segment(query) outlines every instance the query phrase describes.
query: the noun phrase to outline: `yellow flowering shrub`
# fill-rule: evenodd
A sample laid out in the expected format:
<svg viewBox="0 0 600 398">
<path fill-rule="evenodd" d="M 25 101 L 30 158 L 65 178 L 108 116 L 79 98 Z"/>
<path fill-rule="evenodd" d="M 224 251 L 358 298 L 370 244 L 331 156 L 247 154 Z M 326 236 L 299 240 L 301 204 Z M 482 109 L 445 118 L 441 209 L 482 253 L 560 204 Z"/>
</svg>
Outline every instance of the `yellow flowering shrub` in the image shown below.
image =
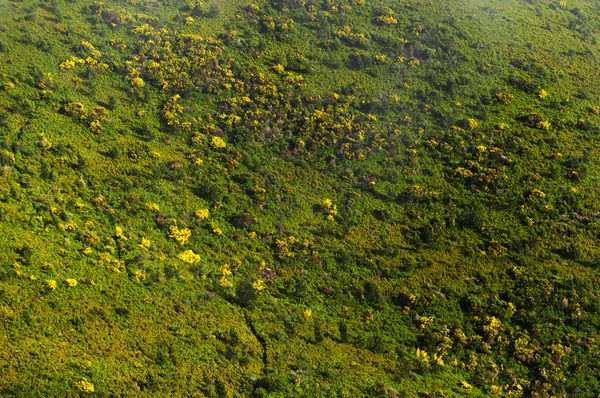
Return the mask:
<svg viewBox="0 0 600 398">
<path fill-rule="evenodd" d="M 220 274 L 219 285 L 224 288 L 232 287 L 234 285 L 233 284 L 229 278 L 232 274 L 231 268 L 230 268 L 229 264 L 223 264 L 225 265 L 221 266 L 219 270 Z"/>
<path fill-rule="evenodd" d="M 332 200 L 327 198 L 323 201 L 322 205 L 324 210 L 325 211 L 327 220 L 331 221 L 334 220 L 334 216 L 337 215 L 337 205 L 333 204 Z"/>
<path fill-rule="evenodd" d="M 428 326 L 432 326 L 434 323 L 434 317 L 421 316 L 419 320 L 420 324 L 420 328 L 423 329 L 427 328 Z"/>
<path fill-rule="evenodd" d="M 388 61 L 388 57 L 384 54 L 377 54 L 379 55 L 375 55 L 375 59 L 380 63 L 383 64 L 387 62 Z"/>
<path fill-rule="evenodd" d="M 425 364 L 428 365 L 430 364 L 430 360 L 429 355 L 425 350 L 420 350 L 422 349 L 418 348 L 416 350 L 416 357 L 420 360 Z"/>
<path fill-rule="evenodd" d="M 181 245 L 182 245 L 186 244 L 191 236 L 191 232 L 190 230 L 186 228 L 182 229 L 178 229 L 177 226 L 171 226 L 170 229 L 170 238 L 174 239 L 175 240 Z"/>
<path fill-rule="evenodd" d="M 178 102 L 180 98 L 180 94 L 177 94 L 172 97 L 168 99 L 167 103 L 164 105 L 163 109 L 162 114 L 165 119 L 170 126 L 176 124 L 176 118 L 178 114 L 183 112 L 183 108 Z"/>
<path fill-rule="evenodd" d="M 198 145 L 205 145 L 207 142 L 207 137 L 206 135 L 201 133 L 197 133 L 196 135 L 191 138 L 192 143 Z M 215 127 L 213 126 L 212 126 L 213 128 Z"/>
<path fill-rule="evenodd" d="M 534 189 L 531 191 L 531 195 L 538 198 L 543 198 L 547 195 L 544 192 L 538 189 Z"/>
<path fill-rule="evenodd" d="M 408 65 L 413 68 L 417 68 L 420 64 L 420 60 L 416 59 L 413 59 L 408 62 Z"/>
<path fill-rule="evenodd" d="M 191 250 L 186 250 L 178 255 L 178 258 L 183 261 L 190 264 L 194 264 L 200 261 L 200 255 L 196 254 Z"/>
<path fill-rule="evenodd" d="M 493 316 L 489 318 L 489 322 L 488 324 L 483 326 L 484 331 L 488 336 L 493 337 L 497 336 L 500 331 L 501 331 L 502 327 L 501 321 L 495 317 L 493 317 Z"/>
<path fill-rule="evenodd" d="M 55 290 L 57 287 L 57 282 L 54 280 L 50 279 L 45 281 L 46 286 L 48 289 Z"/>
<path fill-rule="evenodd" d="M 124 235 L 124 231 L 123 230 L 120 226 L 116 226 L 115 229 L 115 236 L 120 239 L 124 240 L 128 240 L 128 238 Z"/>
<path fill-rule="evenodd" d="M 144 80 L 140 77 L 135 77 L 130 80 L 131 85 L 134 87 L 141 87 L 145 86 L 145 84 Z"/>
<path fill-rule="evenodd" d="M 472 177 L 474 173 L 469 170 L 462 167 L 459 167 L 454 170 L 454 171 L 457 176 L 461 176 L 467 178 Z"/>
<path fill-rule="evenodd" d="M 209 209 L 207 208 L 203 208 L 205 209 L 200 209 L 196 211 L 195 215 L 201 220 L 204 220 L 208 218 L 209 216 Z"/>
<path fill-rule="evenodd" d="M 59 227 L 61 230 L 68 231 L 73 231 L 77 230 L 78 226 L 77 225 L 74 221 L 66 221 L 68 222 L 60 223 L 59 222 Z"/>
<path fill-rule="evenodd" d="M 523 361 L 530 355 L 534 353 L 535 351 L 531 346 L 529 342 L 529 337 L 524 335 L 514 340 L 513 345 L 514 343 L 514 356 Z"/>
<path fill-rule="evenodd" d="M 47 150 L 51 149 L 53 145 L 51 141 L 43 134 L 40 135 L 40 140 L 38 144 L 40 147 L 46 150 Z"/>
<path fill-rule="evenodd" d="M 60 64 L 59 67 L 61 69 L 70 69 L 75 67 L 75 62 L 72 60 L 66 60 Z"/>
<path fill-rule="evenodd" d="M 387 16 L 383 15 L 376 18 L 376 21 L 383 25 L 393 25 L 398 23 L 397 19 L 391 16 Z"/>
<path fill-rule="evenodd" d="M 210 225 L 213 232 L 214 233 L 218 236 L 222 235 L 222 231 L 215 222 L 211 222 L 211 224 Z"/>
<path fill-rule="evenodd" d="M 146 210 L 152 211 L 154 212 L 158 212 L 160 209 L 159 205 L 157 203 L 149 202 L 150 203 L 146 203 L 145 206 Z"/>
<path fill-rule="evenodd" d="M 138 269 L 133 274 L 134 277 L 140 282 L 144 281 L 146 279 L 146 275 L 143 271 Z"/>
<path fill-rule="evenodd" d="M 95 120 L 91 122 L 89 127 L 92 132 L 97 133 L 101 132 L 103 129 L 104 128 L 100 120 Z"/>
<path fill-rule="evenodd" d="M 226 143 L 225 142 L 221 137 L 217 136 L 213 136 L 211 140 L 210 145 L 214 148 L 221 149 L 219 148 L 224 148 L 226 147 Z"/>
<path fill-rule="evenodd" d="M 65 281 L 69 287 L 73 287 L 77 286 L 77 280 L 71 278 L 67 278 Z"/>
<path fill-rule="evenodd" d="M 79 102 L 73 102 L 66 105 L 65 105 L 64 109 L 67 114 L 74 117 L 78 117 L 80 119 L 84 119 L 88 117 L 88 112 L 85 108 L 84 104 L 83 104 Z"/>
<path fill-rule="evenodd" d="M 495 98 L 496 102 L 499 102 L 503 104 L 508 105 L 513 98 L 514 100 L 514 95 L 512 94 L 508 91 L 504 89 L 500 90 L 496 93 Z"/>
<path fill-rule="evenodd" d="M 81 391 L 85 393 L 91 393 L 95 391 L 94 385 L 90 382 L 83 378 L 83 379 L 75 383 L 76 387 Z"/>
<path fill-rule="evenodd" d="M 253 283 L 253 287 L 256 292 L 260 292 L 266 289 L 267 287 L 265 283 L 264 279 L 260 278 Z"/>
<path fill-rule="evenodd" d="M 550 123 L 547 121 L 541 121 L 536 124 L 537 128 L 547 130 L 550 128 Z"/>
<path fill-rule="evenodd" d="M 139 247 L 142 249 L 147 250 L 149 249 L 151 245 L 151 241 L 149 239 L 145 238 L 141 238 L 141 241 L 139 245 L 138 243 L 138 247 Z"/>
<path fill-rule="evenodd" d="M 296 254 L 289 248 L 298 242 L 298 239 L 293 236 L 290 236 L 282 239 L 278 239 L 277 238 L 275 242 L 278 256 L 281 259 L 288 257 L 292 257 Z"/>
</svg>

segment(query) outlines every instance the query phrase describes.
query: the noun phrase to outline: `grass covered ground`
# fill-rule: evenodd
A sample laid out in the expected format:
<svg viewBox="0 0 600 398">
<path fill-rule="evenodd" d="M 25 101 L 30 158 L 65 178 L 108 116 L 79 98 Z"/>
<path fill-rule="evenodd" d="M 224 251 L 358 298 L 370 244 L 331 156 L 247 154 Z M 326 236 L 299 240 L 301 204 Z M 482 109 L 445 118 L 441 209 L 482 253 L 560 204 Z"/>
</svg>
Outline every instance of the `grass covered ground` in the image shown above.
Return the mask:
<svg viewBox="0 0 600 398">
<path fill-rule="evenodd" d="M 584 0 L 423 1 L 323 0 L 181 2 L 177 0 L 79 1 L 0 1 L 0 263 L 0 395 L 27 397 L 69 396 L 328 397 L 595 396 L 600 390 L 598 280 L 600 219 L 598 151 L 600 147 L 599 2 Z"/>
</svg>

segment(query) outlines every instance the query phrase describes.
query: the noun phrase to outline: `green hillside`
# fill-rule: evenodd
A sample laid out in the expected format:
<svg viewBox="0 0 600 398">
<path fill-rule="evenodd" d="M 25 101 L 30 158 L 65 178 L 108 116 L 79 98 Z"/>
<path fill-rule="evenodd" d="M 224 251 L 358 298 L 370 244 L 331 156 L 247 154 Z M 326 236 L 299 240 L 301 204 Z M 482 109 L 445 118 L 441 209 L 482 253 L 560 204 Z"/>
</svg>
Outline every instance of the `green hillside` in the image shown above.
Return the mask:
<svg viewBox="0 0 600 398">
<path fill-rule="evenodd" d="M 595 397 L 600 391 L 600 45 L 600 3 L 596 0 L 277 0 L 213 0 L 190 2 L 175 0 L 0 0 L 0 396 L 14 397 L 541 397 Z"/>
</svg>

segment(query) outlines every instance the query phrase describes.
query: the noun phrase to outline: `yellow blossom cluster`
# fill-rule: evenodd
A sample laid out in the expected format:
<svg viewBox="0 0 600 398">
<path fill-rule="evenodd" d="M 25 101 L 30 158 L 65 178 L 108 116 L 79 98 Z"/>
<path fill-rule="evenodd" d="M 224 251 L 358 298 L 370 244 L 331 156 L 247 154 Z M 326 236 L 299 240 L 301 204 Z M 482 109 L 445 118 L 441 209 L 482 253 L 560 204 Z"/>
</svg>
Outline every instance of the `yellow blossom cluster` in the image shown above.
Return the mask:
<svg viewBox="0 0 600 398">
<path fill-rule="evenodd" d="M 133 274 L 137 281 L 141 282 L 145 280 L 146 278 L 146 273 L 145 273 L 141 270 L 137 269 Z"/>
<path fill-rule="evenodd" d="M 365 45 L 368 41 L 367 37 L 361 33 L 354 33 L 350 26 L 346 25 L 341 29 L 336 32 L 336 35 L 340 38 L 354 44 Z"/>
<path fill-rule="evenodd" d="M 204 208 L 196 211 L 195 215 L 199 218 L 197 219 L 203 220 L 208 219 L 209 215 L 209 210 L 208 208 Z"/>
<path fill-rule="evenodd" d="M 148 250 L 151 246 L 151 242 L 149 239 L 145 238 L 141 238 L 141 241 L 139 245 L 138 243 L 138 247 L 139 247 L 144 250 Z"/>
<path fill-rule="evenodd" d="M 176 94 L 168 99 L 166 103 L 163 108 L 162 114 L 168 125 L 173 125 L 178 124 L 176 118 L 179 113 L 183 112 L 183 107 L 179 103 L 180 95 Z"/>
<path fill-rule="evenodd" d="M 229 264 L 224 264 L 224 265 L 220 267 L 219 272 L 220 272 L 220 276 L 219 283 L 221 287 L 226 288 L 232 287 L 233 285 L 232 281 L 229 279 L 232 275 L 232 272 Z"/>
<path fill-rule="evenodd" d="M 266 289 L 267 287 L 265 283 L 264 279 L 260 278 L 253 283 L 253 287 L 256 292 L 260 292 Z"/>
<path fill-rule="evenodd" d="M 221 137 L 217 136 L 213 136 L 211 140 L 210 145 L 214 148 L 219 149 L 227 147 L 225 142 Z"/>
<path fill-rule="evenodd" d="M 408 62 L 408 65 L 413 68 L 417 68 L 420 64 L 420 60 L 416 59 L 413 59 Z"/>
<path fill-rule="evenodd" d="M 210 225 L 211 228 L 213 232 L 214 233 L 218 236 L 220 236 L 222 235 L 222 231 L 215 222 L 211 222 Z"/>
<path fill-rule="evenodd" d="M 540 199 L 545 197 L 547 195 L 544 192 L 538 189 L 534 189 L 531 191 L 531 195 L 535 197 L 540 198 Z"/>
<path fill-rule="evenodd" d="M 73 287 L 77 286 L 78 283 L 77 280 L 76 280 L 72 278 L 67 278 L 65 281 L 69 287 Z"/>
<path fill-rule="evenodd" d="M 81 391 L 85 393 L 91 393 L 95 391 L 95 387 L 93 386 L 95 385 L 88 381 L 84 377 L 83 379 L 75 383 L 75 386 Z"/>
<path fill-rule="evenodd" d="M 128 47 L 127 46 L 125 42 L 121 39 L 119 38 L 109 39 L 109 44 L 113 47 L 119 50 L 123 50 Z"/>
<path fill-rule="evenodd" d="M 170 238 L 174 239 L 175 240 L 181 245 L 182 245 L 186 244 L 191 236 L 191 232 L 188 228 L 180 229 L 176 226 L 174 225 L 170 227 Z"/>
<path fill-rule="evenodd" d="M 483 330 L 488 336 L 493 337 L 497 336 L 498 334 L 502 329 L 502 325 L 500 320 L 495 317 L 491 316 L 488 321 L 489 322 L 488 324 L 483 326 Z"/>
<path fill-rule="evenodd" d="M 157 203 L 149 202 L 150 203 L 146 203 L 145 206 L 146 210 L 148 210 L 154 212 L 158 212 L 160 209 L 159 205 Z"/>
<path fill-rule="evenodd" d="M 386 62 L 390 59 L 384 54 L 377 54 L 379 55 L 375 55 L 375 59 L 381 64 L 387 63 Z"/>
<path fill-rule="evenodd" d="M 504 89 L 502 89 L 497 92 L 495 96 L 495 100 L 492 100 L 492 104 L 494 102 L 499 102 L 506 105 L 509 104 L 512 99 L 514 99 L 514 95 L 509 92 L 508 90 Z"/>
<path fill-rule="evenodd" d="M 421 316 L 419 319 L 420 327 L 422 329 L 424 329 L 434 324 L 434 317 Z"/>
<path fill-rule="evenodd" d="M 66 60 L 60 64 L 59 67 L 62 69 L 70 69 L 75 67 L 75 62 L 72 60 Z"/>
<path fill-rule="evenodd" d="M 322 205 L 324 210 L 327 215 L 326 217 L 328 221 L 333 221 L 335 216 L 337 215 L 337 205 L 333 204 L 332 200 L 327 198 L 323 201 Z"/>
<path fill-rule="evenodd" d="M 59 225 L 58 225 L 61 230 L 68 231 L 74 231 L 78 229 L 76 222 L 71 220 L 63 223 L 59 223 Z"/>
<path fill-rule="evenodd" d="M 550 123 L 547 121 L 541 121 L 537 123 L 536 127 L 540 129 L 547 130 L 549 130 L 550 126 Z"/>
<path fill-rule="evenodd" d="M 124 235 L 124 231 L 123 231 L 122 227 L 118 226 L 115 226 L 115 236 L 120 239 L 124 240 L 128 240 L 127 236 Z"/>
<path fill-rule="evenodd" d="M 186 250 L 178 255 L 178 258 L 183 261 L 190 264 L 194 264 L 200 261 L 200 255 L 199 255 L 195 253 L 191 250 Z"/>
<path fill-rule="evenodd" d="M 98 261 L 100 265 L 105 265 L 110 268 L 116 273 L 120 273 L 124 267 L 124 261 L 112 257 L 111 252 L 114 252 L 114 248 L 110 246 L 106 246 L 105 249 L 109 251 L 105 252 L 98 253 Z"/>
<path fill-rule="evenodd" d="M 398 23 L 397 19 L 391 16 L 386 15 L 382 15 L 378 17 L 377 16 L 376 21 L 383 25 L 394 25 Z"/>
<path fill-rule="evenodd" d="M 438 366 L 444 366 L 445 364 L 441 356 L 440 356 L 436 353 L 435 353 L 431 356 L 424 350 L 417 348 L 416 353 L 417 358 L 421 360 L 422 362 L 428 366 L 430 366 L 434 364 Z"/>
<path fill-rule="evenodd" d="M 293 245 L 300 241 L 293 236 L 291 236 L 281 239 L 276 239 L 275 242 L 279 258 L 292 257 L 294 256 L 294 252 L 289 249 L 289 246 Z"/>
</svg>

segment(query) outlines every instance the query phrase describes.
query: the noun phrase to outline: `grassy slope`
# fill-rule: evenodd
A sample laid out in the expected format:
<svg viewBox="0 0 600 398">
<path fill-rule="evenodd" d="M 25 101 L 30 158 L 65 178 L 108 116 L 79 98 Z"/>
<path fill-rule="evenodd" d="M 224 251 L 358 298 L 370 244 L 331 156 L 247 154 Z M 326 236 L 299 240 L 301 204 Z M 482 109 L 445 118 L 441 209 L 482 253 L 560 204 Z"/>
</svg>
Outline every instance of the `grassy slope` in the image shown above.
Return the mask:
<svg viewBox="0 0 600 398">
<path fill-rule="evenodd" d="M 132 20 L 112 29 L 107 14 L 95 19 L 84 8 L 88 3 L 39 3 L 27 1 L 1 4 L 1 84 L 16 83 L 1 93 L 2 125 L 2 260 L 0 359 L 3 371 L 1 392 L 21 396 L 76 395 L 84 379 L 94 383 L 96 395 L 195 395 L 349 396 L 433 392 L 454 396 L 493 394 L 494 386 L 518 395 L 520 389 L 546 394 L 588 395 L 596 389 L 595 329 L 599 321 L 595 304 L 597 249 L 597 151 L 597 87 L 596 2 L 581 2 L 564 7 L 556 2 L 388 2 L 398 23 L 392 26 L 375 25 L 372 3 L 351 7 L 347 15 L 317 9 L 312 22 L 296 9 L 276 11 L 264 2 L 252 13 L 245 2 L 217 3 L 218 17 L 195 16 L 192 25 L 183 24 L 186 4 L 106 3 L 106 7 L 128 10 Z M 268 95 L 264 109 L 286 105 L 305 115 L 290 116 L 300 126 L 314 110 L 349 102 L 342 115 L 373 113 L 386 144 L 380 150 L 367 138 L 365 161 L 336 154 L 336 143 L 325 140 L 322 150 L 309 130 L 306 150 L 298 149 L 299 130 L 288 134 L 276 120 L 261 120 L 262 135 L 246 127 L 228 128 L 218 114 L 242 112 L 227 106 L 222 99 L 240 95 L 222 86 L 213 93 L 205 86 L 182 98 L 181 121 L 194 121 L 190 132 L 169 126 L 160 113 L 171 95 L 150 78 L 139 91 L 130 90 L 123 61 L 140 51 L 143 41 L 130 30 L 144 22 L 138 12 L 158 17 L 169 31 L 216 37 L 236 29 L 234 40 L 223 36 L 223 57 L 232 57 L 234 77 L 248 83 L 250 67 L 256 67 L 284 92 L 287 87 L 271 66 L 302 64 L 306 86 L 286 99 Z M 91 133 L 88 123 L 64 114 L 67 103 L 107 107 L 112 95 L 116 101 L 99 134 Z M 87 66 L 59 69 L 61 62 L 80 53 L 83 39 L 98 48 L 110 70 L 101 72 Z M 337 50 L 320 44 L 346 25 L 371 37 L 361 49 L 340 38 Z M 229 145 L 223 150 L 191 143 L 197 132 L 220 134 L 207 128 L 210 113 Z M 296 19 L 294 31 L 278 38 L 265 31 L 263 15 Z M 276 241 L 291 235 L 310 242 L 315 249 L 291 248 L 296 256 L 282 259 Z M 249 285 L 259 279 L 262 261 L 278 275 L 258 297 Z M 191 241 L 183 247 L 168 237 L 171 223 L 192 229 Z M 534 128 L 518 117 L 538 112 L 551 123 L 549 130 Z M 201 254 L 200 264 L 188 265 L 176 258 L 185 248 Z M 323 200 L 329 197 L 340 209 L 334 221 L 326 221 Z M 358 50 L 367 54 L 373 66 L 352 67 L 350 59 Z M 514 97 L 508 105 L 491 104 L 498 89 L 507 89 Z M 417 348 L 443 357 L 444 366 L 415 357 Z M 233 267 L 232 287 L 220 286 L 223 263 Z M 470 168 L 475 175 L 464 180 L 455 175 L 457 167 Z M 198 220 L 194 213 L 199 208 L 210 208 L 209 221 Z M 124 39 L 126 50 L 110 48 L 108 39 Z M 503 165 L 490 150 L 495 147 L 512 161 Z M 47 71 L 53 75 L 46 92 L 38 85 Z M 76 221 L 77 231 L 62 231 L 60 222 Z M 433 316 L 434 325 L 421 328 L 420 316 Z M 479 125 L 470 131 L 462 122 L 475 117 Z M 500 330 L 490 329 L 492 316 L 502 321 Z M 159 203 L 159 214 L 147 210 L 145 203 Z M 148 251 L 138 246 L 143 237 L 153 242 Z M 221 237 L 212 233 L 211 220 L 223 230 Z M 387 54 L 387 63 L 379 65 L 373 56 Z M 99 253 L 111 253 L 112 262 L 102 261 Z M 122 227 L 127 239 L 117 237 L 115 227 Z M 67 287 L 67 278 L 77 279 L 77 287 Z M 494 127 L 503 121 L 509 125 L 503 132 Z M 394 44 L 399 36 L 408 40 L 404 46 Z M 449 335 L 453 348 L 443 348 Z M 420 59 L 415 69 L 407 62 Z M 199 156 L 204 166 L 192 165 Z M 541 88 L 550 95 L 539 99 Z"/>
</svg>

